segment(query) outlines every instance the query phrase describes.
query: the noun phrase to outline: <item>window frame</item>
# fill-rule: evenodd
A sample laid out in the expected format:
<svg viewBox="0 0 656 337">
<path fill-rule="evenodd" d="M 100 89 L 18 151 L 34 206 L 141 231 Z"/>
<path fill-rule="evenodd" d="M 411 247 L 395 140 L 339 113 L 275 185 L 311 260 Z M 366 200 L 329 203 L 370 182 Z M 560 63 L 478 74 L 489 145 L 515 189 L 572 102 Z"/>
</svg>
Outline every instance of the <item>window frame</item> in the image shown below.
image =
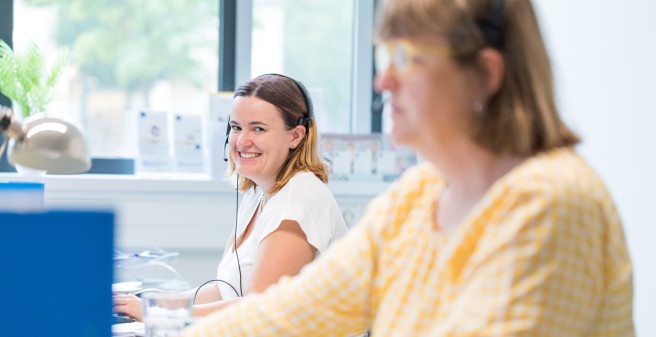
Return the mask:
<svg viewBox="0 0 656 337">
<path fill-rule="evenodd" d="M 0 39 L 4 40 L 9 46 L 13 48 L 13 13 L 14 1 L 13 0 L 9 1 L 0 1 Z M 0 105 L 7 106 L 11 106 L 11 101 L 4 95 L 0 94 Z"/>
<path fill-rule="evenodd" d="M 381 110 L 380 97 L 373 88 L 374 69 L 373 54 L 373 29 L 374 15 L 378 0 L 353 0 L 354 12 L 353 53 L 352 57 L 353 67 L 351 82 L 352 86 L 351 99 L 351 121 L 349 129 L 352 134 L 364 134 L 381 131 L 382 125 Z M 218 91 L 234 91 L 236 83 L 242 83 L 250 79 L 252 16 L 253 0 L 219 0 L 219 20 L 218 81 Z M 93 158 L 92 160 L 94 164 L 103 164 L 92 168 L 87 174 L 103 174 L 134 175 L 134 159 L 116 158 Z M 13 48 L 14 0 L 0 2 L 0 38 Z M 15 172 L 14 168 L 6 163 L 6 150 L 0 159 L 0 172 Z M 11 101 L 0 93 L 0 104 L 11 107 Z"/>
</svg>

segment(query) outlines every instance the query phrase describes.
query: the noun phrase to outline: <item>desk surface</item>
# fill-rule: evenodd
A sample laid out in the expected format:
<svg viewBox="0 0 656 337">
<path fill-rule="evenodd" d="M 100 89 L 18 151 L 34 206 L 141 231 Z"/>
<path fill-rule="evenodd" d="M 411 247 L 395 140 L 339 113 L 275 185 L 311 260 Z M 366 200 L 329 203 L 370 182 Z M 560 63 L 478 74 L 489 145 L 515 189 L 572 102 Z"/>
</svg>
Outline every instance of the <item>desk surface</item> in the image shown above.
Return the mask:
<svg viewBox="0 0 656 337">
<path fill-rule="evenodd" d="M 145 335 L 145 325 L 141 322 L 134 322 L 128 323 L 116 324 L 112 325 L 112 337 L 119 337 L 134 336 L 139 337 Z"/>
</svg>

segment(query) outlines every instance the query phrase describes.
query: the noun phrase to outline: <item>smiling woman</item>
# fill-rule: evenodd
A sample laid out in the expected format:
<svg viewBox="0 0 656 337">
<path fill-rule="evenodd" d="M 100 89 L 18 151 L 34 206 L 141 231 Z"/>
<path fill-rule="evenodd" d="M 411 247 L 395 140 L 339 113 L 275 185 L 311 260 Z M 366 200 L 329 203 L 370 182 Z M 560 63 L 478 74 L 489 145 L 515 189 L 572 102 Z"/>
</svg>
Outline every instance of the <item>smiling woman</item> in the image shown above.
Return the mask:
<svg viewBox="0 0 656 337">
<path fill-rule="evenodd" d="M 263 291 L 283 276 L 296 274 L 317 256 L 325 251 L 331 243 L 345 234 L 346 226 L 336 202 L 327 185 L 328 167 L 320 158 L 317 146 L 317 131 L 313 118 L 310 99 L 301 83 L 283 75 L 270 74 L 260 76 L 239 87 L 236 91 L 230 116 L 230 129 L 228 135 L 228 173 L 244 196 L 239 205 L 235 231 L 228 243 L 217 271 L 218 286 L 198 287 L 194 315 L 204 315 L 237 301 L 243 296 Z M 141 302 L 137 297 L 120 295 L 115 298 L 115 311 L 127 313 L 137 318 L 141 316 Z"/>
</svg>

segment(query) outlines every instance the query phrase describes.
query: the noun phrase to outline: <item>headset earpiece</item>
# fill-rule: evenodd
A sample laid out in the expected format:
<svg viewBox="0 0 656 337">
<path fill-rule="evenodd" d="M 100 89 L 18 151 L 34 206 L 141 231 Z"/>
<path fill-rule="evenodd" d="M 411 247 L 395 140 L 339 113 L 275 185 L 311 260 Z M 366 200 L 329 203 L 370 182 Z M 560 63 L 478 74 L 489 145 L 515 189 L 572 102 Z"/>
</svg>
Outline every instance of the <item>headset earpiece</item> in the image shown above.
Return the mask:
<svg viewBox="0 0 656 337">
<path fill-rule="evenodd" d="M 314 119 L 313 102 L 312 102 L 310 94 L 302 83 L 296 80 L 292 79 L 301 92 L 303 97 L 305 101 L 308 112 L 308 116 L 306 117 L 301 117 L 298 122 L 297 125 L 303 125 L 307 127 L 307 122 L 312 119 Z"/>
</svg>

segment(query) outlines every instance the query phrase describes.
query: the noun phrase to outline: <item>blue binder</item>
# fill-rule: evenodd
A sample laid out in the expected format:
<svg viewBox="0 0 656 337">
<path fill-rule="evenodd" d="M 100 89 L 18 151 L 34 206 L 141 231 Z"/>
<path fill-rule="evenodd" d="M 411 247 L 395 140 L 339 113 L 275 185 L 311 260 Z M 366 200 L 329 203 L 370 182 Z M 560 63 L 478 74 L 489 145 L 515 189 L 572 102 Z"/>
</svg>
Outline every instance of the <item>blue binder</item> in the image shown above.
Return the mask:
<svg viewBox="0 0 656 337">
<path fill-rule="evenodd" d="M 111 332 L 113 261 L 114 216 L 112 212 L 99 212 L 50 211 L 39 213 L 0 213 L 0 312 L 0 335 L 4 337 L 50 336 L 111 337 Z"/>
</svg>

